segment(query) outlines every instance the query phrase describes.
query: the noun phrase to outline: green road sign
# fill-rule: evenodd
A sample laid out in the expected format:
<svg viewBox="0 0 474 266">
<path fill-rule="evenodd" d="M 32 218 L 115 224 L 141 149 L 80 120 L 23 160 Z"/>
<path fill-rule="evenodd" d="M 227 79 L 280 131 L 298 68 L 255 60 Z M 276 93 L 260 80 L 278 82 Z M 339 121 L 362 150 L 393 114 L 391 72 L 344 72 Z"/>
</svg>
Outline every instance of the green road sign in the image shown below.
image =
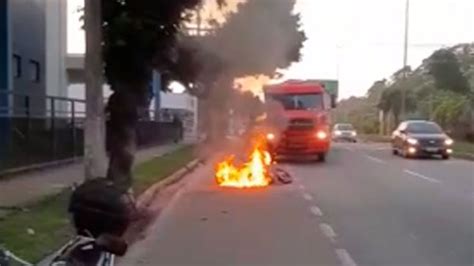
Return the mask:
<svg viewBox="0 0 474 266">
<path fill-rule="evenodd" d="M 318 80 L 319 82 L 323 84 L 327 92 L 332 95 L 338 96 L 338 80 Z"/>
</svg>

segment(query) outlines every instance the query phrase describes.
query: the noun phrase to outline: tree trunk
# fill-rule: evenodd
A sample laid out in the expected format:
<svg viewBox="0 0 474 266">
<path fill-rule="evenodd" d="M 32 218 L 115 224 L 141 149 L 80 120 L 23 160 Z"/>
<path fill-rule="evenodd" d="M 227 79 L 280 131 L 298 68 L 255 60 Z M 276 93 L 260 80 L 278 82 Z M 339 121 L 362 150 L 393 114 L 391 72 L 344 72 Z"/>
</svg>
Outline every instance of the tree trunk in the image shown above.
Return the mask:
<svg viewBox="0 0 474 266">
<path fill-rule="evenodd" d="M 114 184 L 124 193 L 130 190 L 132 183 L 133 177 L 132 173 L 134 160 L 136 149 L 136 131 L 139 118 L 147 108 L 146 104 L 147 100 L 146 86 L 122 85 L 120 88 L 115 88 L 114 92 L 111 96 L 107 105 L 107 113 L 108 117 L 107 126 L 107 144 L 109 155 L 109 167 L 107 173 L 107 178 L 113 181 Z"/>
<path fill-rule="evenodd" d="M 85 19 L 86 41 L 85 70 L 86 100 L 86 113 L 84 139 L 84 156 L 85 178 L 88 179 L 99 177 L 103 177 L 105 173 L 107 159 L 105 151 L 105 141 L 104 106 L 102 84 L 102 55 L 101 42 L 102 38 L 101 17 L 101 1 L 93 0 L 85 0 Z"/>
<path fill-rule="evenodd" d="M 469 129 L 470 133 L 469 131 L 470 136 L 474 136 L 474 107 L 471 106 L 470 115 L 470 122 Z"/>
</svg>

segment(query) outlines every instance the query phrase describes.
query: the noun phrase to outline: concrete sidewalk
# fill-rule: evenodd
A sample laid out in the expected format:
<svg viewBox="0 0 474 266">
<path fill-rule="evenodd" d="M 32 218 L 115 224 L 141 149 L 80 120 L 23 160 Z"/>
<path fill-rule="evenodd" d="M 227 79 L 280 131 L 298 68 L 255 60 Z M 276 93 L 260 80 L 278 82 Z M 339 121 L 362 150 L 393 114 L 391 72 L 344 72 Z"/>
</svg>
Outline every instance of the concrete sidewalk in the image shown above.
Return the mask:
<svg viewBox="0 0 474 266">
<path fill-rule="evenodd" d="M 10 179 L 0 180 L 0 208 L 6 208 L 19 207 L 31 202 L 38 200 L 46 196 L 55 194 L 63 189 L 83 180 L 83 166 L 82 162 L 79 162 L 46 170 L 31 172 Z M 170 152 L 179 148 L 183 144 L 168 144 L 137 151 L 135 163 L 140 163 Z"/>
</svg>

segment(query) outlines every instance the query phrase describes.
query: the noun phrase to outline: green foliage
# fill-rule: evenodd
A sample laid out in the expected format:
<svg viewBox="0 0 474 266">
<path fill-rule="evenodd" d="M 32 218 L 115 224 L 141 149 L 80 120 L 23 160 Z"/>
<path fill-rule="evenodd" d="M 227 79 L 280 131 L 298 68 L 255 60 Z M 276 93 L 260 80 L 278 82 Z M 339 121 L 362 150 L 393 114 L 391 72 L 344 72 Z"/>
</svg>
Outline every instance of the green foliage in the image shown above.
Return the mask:
<svg viewBox="0 0 474 266">
<path fill-rule="evenodd" d="M 387 88 L 387 82 L 384 78 L 383 80 L 379 80 L 375 82 L 374 83 L 369 89 L 367 93 L 367 97 L 370 102 L 373 103 L 379 103 L 382 97 L 382 95 Z"/>
<path fill-rule="evenodd" d="M 70 223 L 67 212 L 67 205 L 70 192 L 66 190 L 57 195 L 46 198 L 37 203 L 26 207 L 24 211 L 13 212 L 0 220 L 0 243 L 20 257 L 28 261 L 35 263 L 43 258 L 69 240 L 73 235 L 73 231 L 70 226 Z"/>
<path fill-rule="evenodd" d="M 177 55 L 183 50 L 177 51 L 177 37 L 182 23 L 188 19 L 185 12 L 199 4 L 202 0 L 102 0 L 103 40 L 105 75 L 113 90 L 128 89 L 141 89 L 140 86 L 145 86 L 151 77 L 152 69 L 156 69 L 166 73 L 173 69 L 177 60 Z M 116 86 L 120 83 L 139 86 Z M 222 0 L 218 4 L 223 4 Z"/>
<path fill-rule="evenodd" d="M 358 131 L 362 133 L 369 134 L 374 134 L 378 132 L 379 125 L 378 116 L 378 111 L 375 105 L 369 102 L 368 98 L 364 97 L 351 97 L 351 98 L 340 101 L 337 108 L 332 112 L 332 116 L 335 123 L 341 123 L 345 122 L 353 124 Z"/>
<path fill-rule="evenodd" d="M 468 98 L 460 94 L 448 91 L 444 91 L 439 93 L 433 97 L 433 103 L 434 107 L 433 112 L 433 118 L 445 127 L 452 128 L 462 122 L 462 119 L 468 104 Z"/>
<path fill-rule="evenodd" d="M 460 93 L 466 93 L 470 91 L 470 89 L 468 81 L 462 72 L 460 64 L 456 56 L 453 51 L 446 49 L 440 49 L 433 54 L 428 60 L 428 66 L 429 72 L 433 77 L 435 81 L 437 89 L 444 89 Z"/>
</svg>

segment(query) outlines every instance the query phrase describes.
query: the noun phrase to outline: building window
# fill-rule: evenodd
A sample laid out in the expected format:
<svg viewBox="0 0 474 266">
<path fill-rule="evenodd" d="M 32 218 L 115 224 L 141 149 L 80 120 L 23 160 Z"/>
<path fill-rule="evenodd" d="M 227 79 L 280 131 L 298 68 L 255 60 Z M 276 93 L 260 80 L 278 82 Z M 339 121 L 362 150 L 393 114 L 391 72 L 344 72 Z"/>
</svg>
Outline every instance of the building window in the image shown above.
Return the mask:
<svg viewBox="0 0 474 266">
<path fill-rule="evenodd" d="M 12 64 L 13 64 L 12 69 L 14 78 L 20 78 L 22 73 L 22 67 L 21 56 L 14 54 Z"/>
<path fill-rule="evenodd" d="M 30 77 L 31 81 L 35 82 L 39 82 L 40 80 L 40 66 L 39 62 L 38 62 L 34 60 L 30 60 Z"/>
</svg>

